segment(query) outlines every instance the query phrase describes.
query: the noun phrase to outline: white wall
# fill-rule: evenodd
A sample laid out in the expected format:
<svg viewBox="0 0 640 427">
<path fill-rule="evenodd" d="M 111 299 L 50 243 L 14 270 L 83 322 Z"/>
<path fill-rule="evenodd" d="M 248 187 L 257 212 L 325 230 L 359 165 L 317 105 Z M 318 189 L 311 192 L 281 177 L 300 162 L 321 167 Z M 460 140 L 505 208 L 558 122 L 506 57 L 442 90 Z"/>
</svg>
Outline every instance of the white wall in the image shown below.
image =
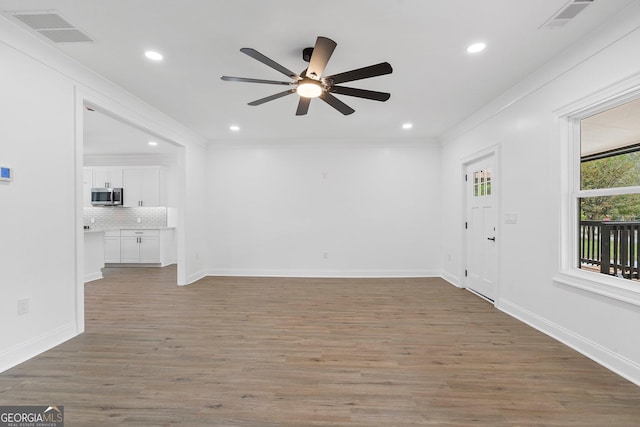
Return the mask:
<svg viewBox="0 0 640 427">
<path fill-rule="evenodd" d="M 186 190 L 180 193 L 180 198 L 185 198 L 187 202 L 186 214 L 180 218 L 178 226 L 188 238 L 183 241 L 187 268 L 186 275 L 187 283 L 191 283 L 205 276 L 207 269 L 207 262 L 211 248 L 215 243 L 210 237 L 211 218 L 207 213 L 207 192 L 206 171 L 210 167 L 207 162 L 207 153 L 204 147 L 198 146 L 182 152 L 180 158 L 183 162 L 186 173 L 182 174 L 185 180 L 181 188 Z M 180 242 L 178 248 L 180 252 Z"/>
<path fill-rule="evenodd" d="M 0 83 L 0 163 L 14 168 L 15 177 L 13 182 L 0 184 L 0 370 L 21 360 L 18 352 L 34 353 L 40 345 L 51 346 L 74 335 L 76 330 L 75 303 L 75 200 L 74 130 L 73 121 L 74 110 L 73 85 L 66 79 L 3 44 L 0 44 L 0 62 L 3 68 Z M 17 317 L 17 302 L 19 298 L 29 298 L 29 314 Z M 42 221 L 43 215 L 47 216 L 46 227 Z M 51 182 L 55 182 L 55 191 L 51 191 Z M 42 341 L 34 346 L 33 340 Z"/>
<path fill-rule="evenodd" d="M 188 181 L 194 186 L 188 191 L 180 191 L 181 226 L 178 234 L 181 262 L 179 270 L 184 284 L 199 277 L 204 269 L 196 254 L 206 252 L 206 239 L 200 237 L 208 231 L 201 199 L 205 154 L 204 141 L 188 129 L 121 89 L 67 58 L 49 45 L 17 28 L 4 18 L 0 17 L 0 132 L 0 164 L 15 167 L 15 180 L 9 184 L 0 184 L 0 371 L 5 370 L 84 331 L 83 316 L 83 254 L 81 169 L 82 165 L 82 122 L 75 119 L 82 116 L 82 101 L 87 100 L 153 133 L 182 145 L 178 177 L 183 189 Z M 17 316 L 17 305 L 20 298 L 29 298 L 29 314 Z M 46 226 L 42 226 L 42 216 L 47 215 Z"/>
<path fill-rule="evenodd" d="M 557 110 L 640 71 L 640 56 L 636 54 L 640 41 L 640 9 L 636 3 L 609 25 L 560 56 L 449 133 L 443 142 L 442 157 L 443 185 L 442 219 L 443 229 L 456 230 L 452 236 L 442 236 L 443 253 L 452 252 L 452 261 L 444 263 L 445 277 L 463 286 L 462 232 L 462 185 L 460 181 L 461 159 L 497 143 L 500 147 L 500 218 L 507 212 L 518 213 L 518 224 L 507 224 L 499 220 L 500 253 L 499 258 L 499 296 L 496 302 L 497 307 L 554 336 L 640 385 L 640 307 L 576 289 L 552 280 L 560 271 L 560 240 L 561 176 L 566 166 L 561 164 L 560 155 L 561 136 Z"/>
<path fill-rule="evenodd" d="M 352 141 L 277 142 L 271 141 L 257 143 L 239 142 L 213 145 L 208 154 L 209 220 L 212 225 L 212 248 L 210 274 L 233 275 L 342 276 L 424 276 L 440 274 L 439 219 L 440 178 L 439 149 L 433 142 L 405 141 Z"/>
</svg>

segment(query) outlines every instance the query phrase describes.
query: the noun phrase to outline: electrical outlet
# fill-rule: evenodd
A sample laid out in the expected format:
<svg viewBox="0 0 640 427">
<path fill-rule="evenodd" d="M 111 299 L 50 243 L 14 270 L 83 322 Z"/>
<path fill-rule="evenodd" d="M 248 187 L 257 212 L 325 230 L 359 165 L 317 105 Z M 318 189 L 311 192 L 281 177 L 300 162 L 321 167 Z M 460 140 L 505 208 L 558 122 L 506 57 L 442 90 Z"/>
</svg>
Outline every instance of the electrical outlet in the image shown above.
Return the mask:
<svg viewBox="0 0 640 427">
<path fill-rule="evenodd" d="M 24 315 L 28 313 L 29 309 L 29 299 L 27 298 L 21 298 L 23 299 L 18 299 L 18 316 Z"/>
<path fill-rule="evenodd" d="M 141 218 L 139 217 L 137 217 L 136 220 L 137 223 L 141 223 Z"/>
<path fill-rule="evenodd" d="M 95 223 L 95 218 L 91 217 L 93 218 L 90 218 L 90 223 L 93 224 Z"/>
</svg>

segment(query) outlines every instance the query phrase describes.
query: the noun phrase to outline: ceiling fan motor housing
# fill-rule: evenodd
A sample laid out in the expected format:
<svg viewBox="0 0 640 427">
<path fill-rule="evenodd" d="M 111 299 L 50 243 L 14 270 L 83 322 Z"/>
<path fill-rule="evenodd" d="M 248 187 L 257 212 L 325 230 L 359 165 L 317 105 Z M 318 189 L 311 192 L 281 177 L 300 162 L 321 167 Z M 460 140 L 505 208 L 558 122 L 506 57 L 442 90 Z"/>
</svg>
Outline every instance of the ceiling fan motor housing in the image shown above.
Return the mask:
<svg viewBox="0 0 640 427">
<path fill-rule="evenodd" d="M 311 57 L 313 53 L 314 48 L 312 47 L 308 47 L 304 49 L 303 50 L 303 54 L 302 56 L 304 61 L 308 63 L 311 59 Z"/>
</svg>

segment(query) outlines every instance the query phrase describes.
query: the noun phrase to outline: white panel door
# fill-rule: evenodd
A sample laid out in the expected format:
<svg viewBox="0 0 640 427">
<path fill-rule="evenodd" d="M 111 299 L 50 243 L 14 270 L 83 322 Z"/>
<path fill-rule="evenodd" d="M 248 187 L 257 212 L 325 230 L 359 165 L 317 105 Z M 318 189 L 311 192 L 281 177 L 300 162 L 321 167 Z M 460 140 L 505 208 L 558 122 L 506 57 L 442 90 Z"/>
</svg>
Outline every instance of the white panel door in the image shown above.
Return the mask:
<svg viewBox="0 0 640 427">
<path fill-rule="evenodd" d="M 496 230 L 497 222 L 495 168 L 495 156 L 491 154 L 466 165 L 466 211 L 467 225 L 466 235 L 467 261 L 465 286 L 491 300 L 495 300 L 497 283 L 497 253 Z"/>
</svg>

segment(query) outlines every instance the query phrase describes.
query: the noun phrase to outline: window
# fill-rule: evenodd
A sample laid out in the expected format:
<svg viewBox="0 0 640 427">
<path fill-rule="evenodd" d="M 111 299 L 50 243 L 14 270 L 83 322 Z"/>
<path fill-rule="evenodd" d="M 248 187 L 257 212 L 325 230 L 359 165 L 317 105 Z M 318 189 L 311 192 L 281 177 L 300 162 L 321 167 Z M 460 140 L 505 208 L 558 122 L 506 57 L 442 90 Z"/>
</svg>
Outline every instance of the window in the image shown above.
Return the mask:
<svg viewBox="0 0 640 427">
<path fill-rule="evenodd" d="M 492 185 L 491 168 L 484 170 L 474 171 L 473 176 L 473 191 L 474 197 L 479 197 L 490 196 L 492 191 L 491 187 Z"/>
<path fill-rule="evenodd" d="M 635 99 L 616 106 L 599 111 L 574 121 L 577 128 L 575 134 L 579 136 L 580 160 L 578 187 L 574 192 L 578 209 L 578 254 L 577 267 L 581 269 L 634 281 L 640 281 L 640 253 L 637 248 L 640 237 L 640 99 Z"/>
</svg>

